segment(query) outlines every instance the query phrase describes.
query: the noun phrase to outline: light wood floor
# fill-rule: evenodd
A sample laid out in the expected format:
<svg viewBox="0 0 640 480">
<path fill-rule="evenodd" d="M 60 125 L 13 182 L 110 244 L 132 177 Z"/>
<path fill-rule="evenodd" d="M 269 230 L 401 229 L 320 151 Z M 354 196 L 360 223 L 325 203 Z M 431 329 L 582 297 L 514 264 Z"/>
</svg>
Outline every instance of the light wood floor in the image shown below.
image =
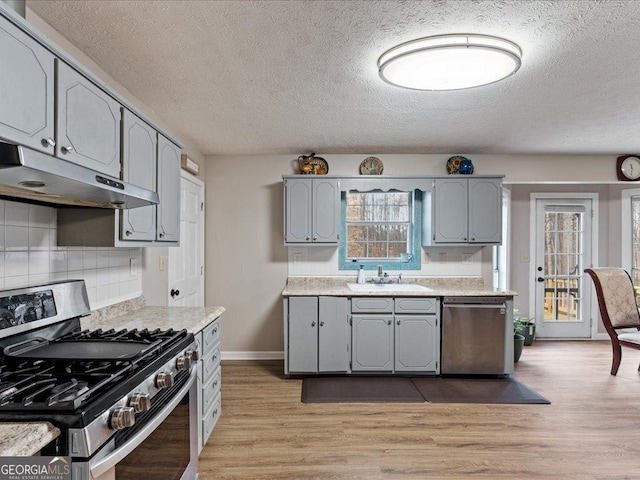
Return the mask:
<svg viewBox="0 0 640 480">
<path fill-rule="evenodd" d="M 252 479 L 459 479 L 471 477 L 489 479 L 640 479 L 640 375 L 637 370 L 640 351 L 624 349 L 621 367 L 616 377 L 609 375 L 611 356 L 609 342 L 546 342 L 537 340 L 532 346 L 526 348 L 516 368 L 515 378 L 549 399 L 552 405 L 419 404 L 304 404 L 300 402 L 301 381 L 282 378 L 282 362 L 252 363 L 239 362 L 223 363 L 223 414 L 200 458 L 200 480 Z"/>
</svg>

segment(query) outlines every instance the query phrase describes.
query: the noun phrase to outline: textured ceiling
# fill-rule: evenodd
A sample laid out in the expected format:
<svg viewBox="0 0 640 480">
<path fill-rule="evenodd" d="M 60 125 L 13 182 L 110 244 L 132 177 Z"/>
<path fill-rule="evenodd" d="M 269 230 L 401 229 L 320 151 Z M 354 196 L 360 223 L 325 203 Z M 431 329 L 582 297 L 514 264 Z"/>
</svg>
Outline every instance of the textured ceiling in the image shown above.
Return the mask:
<svg viewBox="0 0 640 480">
<path fill-rule="evenodd" d="M 26 0 L 29 7 L 96 62 L 161 117 L 163 122 L 206 154 L 296 154 L 311 151 L 326 153 L 586 153 L 615 154 L 640 151 L 640 2 L 607 0 L 499 1 L 434 0 L 430 1 L 164 1 Z M 424 36 L 463 32 L 480 33 L 507 37 L 523 49 L 523 66 L 513 77 L 495 84 L 456 92 L 418 92 L 395 88 L 378 79 L 376 64 L 379 55 L 397 43 Z"/>
</svg>

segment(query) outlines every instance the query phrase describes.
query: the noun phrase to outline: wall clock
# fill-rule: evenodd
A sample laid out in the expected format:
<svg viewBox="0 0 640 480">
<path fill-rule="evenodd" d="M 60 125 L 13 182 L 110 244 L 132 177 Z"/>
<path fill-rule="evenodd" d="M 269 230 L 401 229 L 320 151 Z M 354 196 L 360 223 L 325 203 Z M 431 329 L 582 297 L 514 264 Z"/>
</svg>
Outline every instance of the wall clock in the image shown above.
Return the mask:
<svg viewBox="0 0 640 480">
<path fill-rule="evenodd" d="M 616 167 L 617 177 L 619 181 L 636 181 L 640 180 L 640 156 L 636 155 L 624 155 L 617 158 L 617 162 Z"/>
</svg>

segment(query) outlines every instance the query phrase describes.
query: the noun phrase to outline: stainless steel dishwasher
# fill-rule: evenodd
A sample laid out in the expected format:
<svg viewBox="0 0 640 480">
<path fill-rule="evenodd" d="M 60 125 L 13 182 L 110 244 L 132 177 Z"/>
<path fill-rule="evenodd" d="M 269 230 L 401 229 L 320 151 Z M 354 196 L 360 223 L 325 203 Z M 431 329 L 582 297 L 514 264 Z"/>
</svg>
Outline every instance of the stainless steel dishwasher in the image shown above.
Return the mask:
<svg viewBox="0 0 640 480">
<path fill-rule="evenodd" d="M 513 333 L 512 316 L 507 314 L 506 297 L 444 297 L 443 304 L 441 356 L 441 374 L 508 375 L 513 373 Z"/>
</svg>

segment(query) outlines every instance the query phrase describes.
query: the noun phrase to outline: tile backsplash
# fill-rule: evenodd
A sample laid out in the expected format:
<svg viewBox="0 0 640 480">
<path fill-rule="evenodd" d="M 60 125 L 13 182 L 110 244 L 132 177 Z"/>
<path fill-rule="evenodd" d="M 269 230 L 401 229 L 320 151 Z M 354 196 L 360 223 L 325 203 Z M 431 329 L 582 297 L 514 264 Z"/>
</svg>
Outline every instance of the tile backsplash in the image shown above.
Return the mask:
<svg viewBox="0 0 640 480">
<path fill-rule="evenodd" d="M 2 200 L 0 200 L 0 290 L 48 283 L 54 281 L 84 278 L 92 310 L 141 295 L 142 290 L 140 268 L 142 264 L 142 248 L 132 248 L 57 247 L 57 210 L 54 208 Z"/>
</svg>

